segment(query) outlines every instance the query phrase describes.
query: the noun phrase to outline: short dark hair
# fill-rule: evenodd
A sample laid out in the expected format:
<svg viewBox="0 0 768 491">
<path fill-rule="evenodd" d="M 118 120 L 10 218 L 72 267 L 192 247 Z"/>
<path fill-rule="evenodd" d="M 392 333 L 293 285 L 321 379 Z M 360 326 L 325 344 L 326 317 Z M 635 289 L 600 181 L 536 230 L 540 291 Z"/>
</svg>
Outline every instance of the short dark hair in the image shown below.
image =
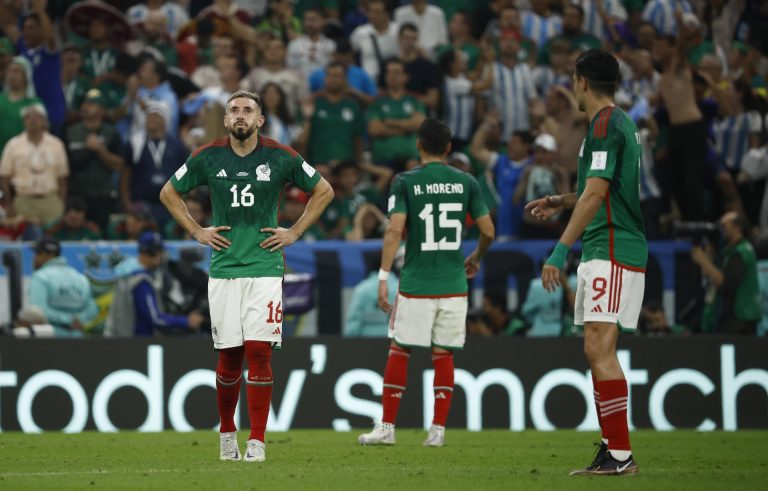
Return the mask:
<svg viewBox="0 0 768 491">
<path fill-rule="evenodd" d="M 576 60 L 575 69 L 577 76 L 586 79 L 592 91 L 600 94 L 613 96 L 616 90 L 617 85 L 621 77 L 617 60 L 613 55 L 601 49 L 590 49 L 584 53 Z"/>
<path fill-rule="evenodd" d="M 406 31 L 409 30 L 419 33 L 419 29 L 418 28 L 415 24 L 409 22 L 405 22 L 407 23 L 402 24 L 399 29 L 398 34 L 401 35 Z"/>
<path fill-rule="evenodd" d="M 336 39 L 336 48 L 335 52 L 339 54 L 345 54 L 352 53 L 353 51 L 351 44 L 348 38 L 344 37 Z"/>
<path fill-rule="evenodd" d="M 525 130 L 518 130 L 513 132 L 512 137 L 518 137 L 524 144 L 529 146 L 533 145 L 535 139 L 533 135 L 529 131 Z"/>
<path fill-rule="evenodd" d="M 228 106 L 231 101 L 237 98 L 248 98 L 254 101 L 258 105 L 260 110 L 263 110 L 261 99 L 257 94 L 245 90 L 241 90 L 234 93 L 227 99 L 226 106 Z"/>
<path fill-rule="evenodd" d="M 343 160 L 337 164 L 333 167 L 332 172 L 333 176 L 338 177 L 343 171 L 348 169 L 352 169 L 360 173 L 360 168 L 358 164 L 355 160 Z"/>
<path fill-rule="evenodd" d="M 430 155 L 442 155 L 447 153 L 451 140 L 451 132 L 447 125 L 435 118 L 427 118 L 420 126 L 418 132 L 418 140 L 423 150 Z"/>
<path fill-rule="evenodd" d="M 564 10 L 568 8 L 576 9 L 582 19 L 584 18 L 585 14 L 584 8 L 581 5 L 572 3 L 567 3 L 563 8 Z"/>
<path fill-rule="evenodd" d="M 735 225 L 740 231 L 743 237 L 748 238 L 750 234 L 750 224 L 748 219 L 745 214 L 737 212 L 735 216 L 732 220 L 733 225 Z"/>
<path fill-rule="evenodd" d="M 83 197 L 78 195 L 68 197 L 66 203 L 65 210 L 74 210 L 80 212 L 87 212 L 87 203 Z"/>
<path fill-rule="evenodd" d="M 335 61 L 328 63 L 325 68 L 326 72 L 332 68 L 339 68 L 345 73 L 347 72 L 347 68 L 343 63 Z"/>
</svg>

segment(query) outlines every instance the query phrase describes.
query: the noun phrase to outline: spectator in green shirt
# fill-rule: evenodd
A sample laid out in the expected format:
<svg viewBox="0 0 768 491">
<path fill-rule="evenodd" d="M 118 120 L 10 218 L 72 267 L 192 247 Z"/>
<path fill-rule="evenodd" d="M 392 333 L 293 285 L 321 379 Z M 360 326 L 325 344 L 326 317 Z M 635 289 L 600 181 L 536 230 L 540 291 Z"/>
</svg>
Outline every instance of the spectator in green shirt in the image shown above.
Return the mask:
<svg viewBox="0 0 768 491">
<path fill-rule="evenodd" d="M 86 220 L 87 205 L 86 202 L 82 197 L 76 196 L 72 196 L 67 199 L 64 213 L 62 217 L 49 224 L 45 231 L 46 236 L 47 235 L 63 241 L 96 240 L 101 239 L 102 235 L 98 226 L 93 222 Z"/>
<path fill-rule="evenodd" d="M 363 141 L 365 120 L 358 103 L 349 94 L 349 89 L 346 82 L 346 67 L 338 62 L 332 62 L 326 68 L 325 89 L 317 95 L 311 108 L 307 110 L 304 133 L 309 138 L 307 155 L 311 163 L 323 163 L 353 159 L 362 161 Z"/>
<path fill-rule="evenodd" d="M 368 110 L 368 131 L 371 138 L 372 156 L 374 163 L 387 166 L 395 170 L 402 170 L 408 160 L 418 159 L 418 153 L 416 149 L 416 133 L 426 114 L 426 107 L 414 97 L 406 93 L 407 76 L 403 62 L 392 58 L 384 66 L 385 73 L 383 94 L 376 99 Z"/>
<path fill-rule="evenodd" d="M 550 52 L 552 48 L 552 44 L 562 39 L 567 40 L 570 44 L 572 49 L 578 51 L 587 51 L 593 48 L 600 48 L 602 44 L 599 39 L 582 30 L 584 19 L 584 10 L 581 5 L 569 3 L 564 7 L 562 25 L 562 34 L 552 39 L 545 44 L 539 54 L 539 64 L 549 64 L 550 60 Z"/>
</svg>

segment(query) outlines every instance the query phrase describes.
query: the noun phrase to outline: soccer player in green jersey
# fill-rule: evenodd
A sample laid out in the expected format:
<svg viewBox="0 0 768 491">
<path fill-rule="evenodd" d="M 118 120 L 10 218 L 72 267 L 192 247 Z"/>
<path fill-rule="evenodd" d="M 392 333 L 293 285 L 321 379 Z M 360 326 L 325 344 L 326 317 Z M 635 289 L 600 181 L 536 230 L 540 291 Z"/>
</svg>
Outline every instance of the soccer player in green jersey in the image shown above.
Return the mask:
<svg viewBox="0 0 768 491">
<path fill-rule="evenodd" d="M 224 123 L 230 135 L 197 149 L 162 188 L 161 199 L 177 223 L 200 243 L 213 247 L 208 290 L 213 344 L 219 355 L 216 376 L 218 407 L 220 418 L 220 460 L 240 460 L 234 414 L 240 391 L 243 358 L 249 363 L 246 390 L 251 431 L 243 461 L 265 461 L 264 436 L 272 393 L 271 349 L 281 343 L 282 312 L 283 248 L 292 244 L 316 221 L 333 197 L 332 187 L 293 150 L 258 134 L 265 121 L 259 96 L 242 91 L 233 94 L 227 102 Z M 289 181 L 312 195 L 303 214 L 288 230 L 277 226 L 277 214 L 281 192 Z M 204 228 L 191 217 L 181 196 L 201 184 L 209 186 L 213 211 L 212 226 Z"/>
<path fill-rule="evenodd" d="M 394 181 L 388 204 L 390 219 L 384 239 L 378 290 L 378 305 L 386 312 L 391 312 L 389 336 L 392 340 L 384 374 L 382 400 L 383 406 L 382 423 L 371 432 L 359 436 L 359 444 L 370 445 L 395 443 L 395 421 L 400 401 L 406 386 L 407 366 L 411 349 L 415 347 L 431 348 L 434 370 L 434 419 L 424 446 L 443 446 L 446 422 L 452 395 L 454 379 L 453 350 L 464 348 L 467 305 L 467 278 L 476 275 L 480 261 L 494 237 L 494 226 L 482 199 L 477 181 L 473 176 L 445 164 L 450 148 L 451 133 L 446 125 L 435 119 L 427 119 L 419 127 L 416 144 L 422 165 L 415 169 L 399 174 Z M 408 234 L 405 251 L 405 260 L 394 307 L 388 303 L 387 279 L 403 233 L 407 228 Z M 481 234 L 476 248 L 465 260 L 461 250 L 463 224 L 468 213 L 476 223 Z"/>
<path fill-rule="evenodd" d="M 602 437 L 595 459 L 587 468 L 572 472 L 572 475 L 614 475 L 635 474 L 638 469 L 630 448 L 627 414 L 628 387 L 616 354 L 616 346 L 620 328 L 635 330 L 641 308 L 644 289 L 647 248 L 639 196 L 639 173 L 641 149 L 637 128 L 631 119 L 613 103 L 613 95 L 620 78 L 618 63 L 612 54 L 593 48 L 578 58 L 572 81 L 575 96 L 581 110 L 586 112 L 591 122 L 579 155 L 577 193 L 547 197 L 527 203 L 526 208 L 536 218 L 545 220 L 567 208 L 573 208 L 572 216 L 556 247 L 542 269 L 542 284 L 550 292 L 559 287 L 559 276 L 570 248 L 580 237 L 582 241 L 582 260 L 577 272 L 577 287 L 574 323 L 584 327 L 584 350 L 592 371 L 595 401 Z"/>
</svg>

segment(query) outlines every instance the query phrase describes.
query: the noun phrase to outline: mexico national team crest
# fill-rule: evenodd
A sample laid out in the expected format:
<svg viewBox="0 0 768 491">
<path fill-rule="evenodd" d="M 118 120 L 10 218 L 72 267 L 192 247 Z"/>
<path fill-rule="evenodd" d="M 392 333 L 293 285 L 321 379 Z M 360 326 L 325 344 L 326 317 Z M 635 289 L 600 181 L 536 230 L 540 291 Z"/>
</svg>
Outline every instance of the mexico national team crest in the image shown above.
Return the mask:
<svg viewBox="0 0 768 491">
<path fill-rule="evenodd" d="M 257 181 L 270 181 L 270 177 L 271 171 L 268 162 L 257 167 L 256 171 Z"/>
</svg>

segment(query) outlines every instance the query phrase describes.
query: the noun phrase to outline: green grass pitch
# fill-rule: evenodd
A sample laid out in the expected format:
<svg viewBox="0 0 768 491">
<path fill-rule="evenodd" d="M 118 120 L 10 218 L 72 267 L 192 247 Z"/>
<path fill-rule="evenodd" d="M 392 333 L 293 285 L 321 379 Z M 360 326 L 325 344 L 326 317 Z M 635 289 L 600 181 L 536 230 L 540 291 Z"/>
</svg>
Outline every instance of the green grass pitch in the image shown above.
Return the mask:
<svg viewBox="0 0 768 491">
<path fill-rule="evenodd" d="M 0 433 L 0 490 L 78 489 L 193 490 L 378 490 L 397 491 L 406 489 L 474 491 L 488 489 L 510 490 L 609 489 L 667 490 L 696 489 L 739 490 L 768 489 L 768 431 L 753 431 L 701 433 L 686 431 L 663 433 L 642 430 L 632 434 L 633 446 L 640 468 L 639 475 L 622 477 L 568 477 L 568 471 L 591 462 L 594 434 L 571 431 L 542 432 L 528 431 L 518 433 L 498 430 L 471 432 L 448 429 L 445 448 L 421 448 L 425 432 L 411 429 L 398 429 L 396 447 L 361 447 L 355 442 L 358 432 L 338 433 L 328 430 L 304 430 L 267 434 L 267 463 L 218 462 L 218 435 L 214 432 L 140 434 L 136 432 L 32 435 L 17 433 Z M 248 434 L 240 432 L 241 449 Z"/>
</svg>

